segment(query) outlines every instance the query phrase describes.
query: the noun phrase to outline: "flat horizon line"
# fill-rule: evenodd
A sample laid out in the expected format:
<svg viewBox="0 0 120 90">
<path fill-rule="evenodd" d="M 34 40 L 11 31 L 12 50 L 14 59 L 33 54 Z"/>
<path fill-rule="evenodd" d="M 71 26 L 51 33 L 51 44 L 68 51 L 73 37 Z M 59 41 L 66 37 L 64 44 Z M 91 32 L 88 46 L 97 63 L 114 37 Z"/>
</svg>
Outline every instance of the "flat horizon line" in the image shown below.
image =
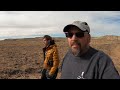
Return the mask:
<svg viewBox="0 0 120 90">
<path fill-rule="evenodd" d="M 0 41 L 4 40 L 8 40 L 21 39 L 31 39 L 38 38 L 42 38 L 42 36 L 38 36 L 40 37 L 15 37 L 7 38 L 3 38 L 1 39 L 0 37 Z M 92 36 L 92 38 L 96 38 L 108 36 L 108 37 L 112 36 L 115 37 L 120 37 L 120 36 L 116 35 L 104 35 L 102 36 Z M 67 38 L 64 36 L 65 37 L 61 36 L 51 36 L 54 38 Z"/>
</svg>

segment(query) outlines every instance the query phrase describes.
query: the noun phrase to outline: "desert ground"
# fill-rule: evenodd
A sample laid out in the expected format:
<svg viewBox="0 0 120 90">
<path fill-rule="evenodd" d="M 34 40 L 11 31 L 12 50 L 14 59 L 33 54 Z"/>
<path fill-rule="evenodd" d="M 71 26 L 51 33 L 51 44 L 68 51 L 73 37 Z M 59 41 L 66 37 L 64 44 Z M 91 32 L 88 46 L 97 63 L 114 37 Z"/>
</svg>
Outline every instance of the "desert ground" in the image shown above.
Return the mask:
<svg viewBox="0 0 120 90">
<path fill-rule="evenodd" d="M 41 72 L 40 72 L 42 68 L 43 60 L 43 54 L 42 49 L 44 46 L 43 42 L 41 37 L 37 37 L 35 38 L 31 38 L 13 39 L 9 39 L 1 40 L 0 43 L 0 79 L 40 79 Z M 105 35 L 107 36 L 97 37 L 92 37 L 90 45 L 95 48 L 101 50 L 107 54 L 111 57 L 119 73 L 120 73 L 120 36 L 112 36 Z M 69 47 L 68 46 L 67 39 L 65 38 L 61 38 L 53 37 L 56 42 L 56 43 L 58 47 L 59 52 L 60 64 L 61 65 L 62 60 Z M 58 80 L 60 76 L 60 70 L 59 73 L 57 77 Z"/>
</svg>

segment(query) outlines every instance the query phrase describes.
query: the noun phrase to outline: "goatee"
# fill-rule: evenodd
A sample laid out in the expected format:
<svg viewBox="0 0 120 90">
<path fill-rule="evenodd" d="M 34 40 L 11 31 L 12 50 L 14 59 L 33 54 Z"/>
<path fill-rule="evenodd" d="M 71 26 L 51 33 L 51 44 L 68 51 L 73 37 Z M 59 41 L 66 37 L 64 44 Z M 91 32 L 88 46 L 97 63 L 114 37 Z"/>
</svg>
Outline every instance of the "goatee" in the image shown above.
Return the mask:
<svg viewBox="0 0 120 90">
<path fill-rule="evenodd" d="M 79 53 L 80 55 L 81 47 L 81 43 L 77 41 L 73 41 L 75 42 L 72 42 L 71 46 L 76 45 L 80 46 L 79 47 L 79 48 L 72 47 L 71 49 L 73 54 L 73 55 L 78 56 Z"/>
</svg>

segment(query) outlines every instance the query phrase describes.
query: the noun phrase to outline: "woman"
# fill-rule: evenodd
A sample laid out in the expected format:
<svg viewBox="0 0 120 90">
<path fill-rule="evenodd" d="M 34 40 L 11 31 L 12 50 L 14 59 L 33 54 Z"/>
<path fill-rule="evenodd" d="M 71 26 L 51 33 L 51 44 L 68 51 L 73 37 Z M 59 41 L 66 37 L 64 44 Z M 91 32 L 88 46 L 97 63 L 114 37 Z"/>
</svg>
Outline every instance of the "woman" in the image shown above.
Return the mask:
<svg viewBox="0 0 120 90">
<path fill-rule="evenodd" d="M 59 58 L 58 53 L 57 46 L 51 36 L 47 35 L 46 34 L 43 38 L 43 43 L 44 41 L 45 47 L 43 49 L 44 56 L 44 60 L 42 74 L 41 79 L 56 79 L 58 71 L 59 62 Z"/>
</svg>

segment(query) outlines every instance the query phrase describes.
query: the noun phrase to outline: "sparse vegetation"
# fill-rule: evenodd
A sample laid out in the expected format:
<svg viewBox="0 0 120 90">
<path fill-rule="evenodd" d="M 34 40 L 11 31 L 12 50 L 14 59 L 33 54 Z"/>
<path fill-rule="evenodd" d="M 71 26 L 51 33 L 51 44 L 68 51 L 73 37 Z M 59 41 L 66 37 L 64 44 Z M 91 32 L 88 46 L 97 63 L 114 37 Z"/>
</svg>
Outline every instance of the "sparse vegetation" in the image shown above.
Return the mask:
<svg viewBox="0 0 120 90">
<path fill-rule="evenodd" d="M 42 67 L 43 60 L 43 56 L 42 49 L 44 46 L 42 40 L 42 38 L 31 38 L 27 39 L 15 39 L 11 40 L 9 39 L 0 41 L 0 79 L 39 79 L 40 77 L 40 71 Z M 103 36 L 105 37 L 96 38 L 92 38 L 91 42 L 91 46 L 97 49 L 101 50 L 109 55 L 112 59 L 116 67 L 120 74 L 120 37 L 116 36 Z M 54 38 L 58 47 L 59 53 L 60 62 L 61 62 L 64 56 L 68 49 L 68 44 L 66 38 Z M 59 72 L 58 79 L 60 75 L 60 73 Z"/>
</svg>

